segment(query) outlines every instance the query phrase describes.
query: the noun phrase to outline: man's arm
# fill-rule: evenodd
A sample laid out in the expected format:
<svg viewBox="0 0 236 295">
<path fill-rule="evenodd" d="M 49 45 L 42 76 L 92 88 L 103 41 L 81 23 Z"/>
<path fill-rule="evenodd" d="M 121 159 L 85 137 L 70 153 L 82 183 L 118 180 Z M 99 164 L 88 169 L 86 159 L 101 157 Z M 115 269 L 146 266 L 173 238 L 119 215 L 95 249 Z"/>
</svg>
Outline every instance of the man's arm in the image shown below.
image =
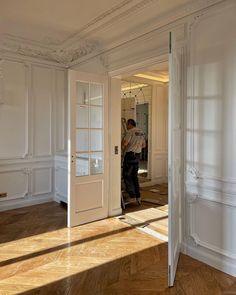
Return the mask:
<svg viewBox="0 0 236 295">
<path fill-rule="evenodd" d="M 131 136 L 130 132 L 128 131 L 125 136 L 124 136 L 122 141 L 121 144 L 122 149 L 124 149 L 128 146 Z"/>
<path fill-rule="evenodd" d="M 121 145 L 122 149 L 125 149 L 127 147 L 128 143 L 128 141 L 124 138 L 122 141 Z"/>
</svg>

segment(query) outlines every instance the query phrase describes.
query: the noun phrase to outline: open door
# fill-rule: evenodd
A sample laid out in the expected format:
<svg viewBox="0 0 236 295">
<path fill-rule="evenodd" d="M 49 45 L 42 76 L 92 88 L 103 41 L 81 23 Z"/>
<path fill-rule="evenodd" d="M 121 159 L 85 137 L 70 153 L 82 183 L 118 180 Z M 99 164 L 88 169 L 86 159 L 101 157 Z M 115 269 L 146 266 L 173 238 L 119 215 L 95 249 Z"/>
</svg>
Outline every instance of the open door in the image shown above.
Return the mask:
<svg viewBox="0 0 236 295">
<path fill-rule="evenodd" d="M 169 287 L 174 286 L 175 275 L 179 258 L 181 238 L 181 222 L 180 217 L 181 195 L 181 133 L 181 106 L 180 67 L 181 63 L 180 61 L 181 57 L 177 50 L 172 31 L 170 35 L 169 69 L 169 112 L 168 114 L 169 118 L 168 122 L 169 126 L 168 143 L 168 185 L 169 191 L 168 195 L 169 203 L 169 227 L 168 231 L 169 235 L 168 244 L 168 281 Z"/>
<path fill-rule="evenodd" d="M 86 223 L 108 217 L 108 135 L 108 78 L 104 76 L 85 73 L 69 70 L 68 77 L 69 81 L 68 85 L 69 89 L 68 124 L 69 122 L 68 143 L 68 226 L 70 227 Z"/>
</svg>

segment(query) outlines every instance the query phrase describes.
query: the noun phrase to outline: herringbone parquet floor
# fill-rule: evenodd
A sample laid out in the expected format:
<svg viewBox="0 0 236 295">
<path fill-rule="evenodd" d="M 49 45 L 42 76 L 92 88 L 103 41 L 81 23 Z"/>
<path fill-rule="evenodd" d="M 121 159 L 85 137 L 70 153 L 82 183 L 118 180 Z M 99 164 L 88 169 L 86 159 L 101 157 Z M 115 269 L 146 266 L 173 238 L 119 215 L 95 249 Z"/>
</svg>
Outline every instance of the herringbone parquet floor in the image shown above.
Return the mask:
<svg viewBox="0 0 236 295">
<path fill-rule="evenodd" d="M 187 295 L 194 294 L 200 295 L 209 294 L 236 294 L 236 279 L 212 268 L 185 255 L 181 255 L 176 277 L 176 284 L 174 288 L 167 289 L 167 244 L 122 222 L 115 218 L 111 218 L 70 229 L 66 228 L 66 210 L 56 203 L 48 203 L 40 205 L 0 213 L 0 294 L 77 294 L 81 295 L 108 294 L 151 294 L 183 294 Z"/>
</svg>

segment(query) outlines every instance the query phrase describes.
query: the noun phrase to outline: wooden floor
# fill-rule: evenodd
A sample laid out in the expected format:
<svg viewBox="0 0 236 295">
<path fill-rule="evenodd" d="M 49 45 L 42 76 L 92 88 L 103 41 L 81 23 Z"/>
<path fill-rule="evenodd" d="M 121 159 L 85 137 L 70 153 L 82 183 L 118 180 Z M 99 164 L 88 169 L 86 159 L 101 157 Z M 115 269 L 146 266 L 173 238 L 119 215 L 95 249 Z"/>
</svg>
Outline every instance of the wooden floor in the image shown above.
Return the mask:
<svg viewBox="0 0 236 295">
<path fill-rule="evenodd" d="M 194 294 L 236 294 L 236 279 L 212 268 L 185 255 L 181 255 L 177 271 L 175 288 L 167 289 L 167 244 L 120 221 L 116 218 L 112 218 L 70 229 L 66 228 L 66 210 L 55 202 L 46 204 L 0 213 L 0 294 L 77 294 L 81 295 L 108 294 L 146 294 L 183 294 L 187 295 Z"/>
</svg>

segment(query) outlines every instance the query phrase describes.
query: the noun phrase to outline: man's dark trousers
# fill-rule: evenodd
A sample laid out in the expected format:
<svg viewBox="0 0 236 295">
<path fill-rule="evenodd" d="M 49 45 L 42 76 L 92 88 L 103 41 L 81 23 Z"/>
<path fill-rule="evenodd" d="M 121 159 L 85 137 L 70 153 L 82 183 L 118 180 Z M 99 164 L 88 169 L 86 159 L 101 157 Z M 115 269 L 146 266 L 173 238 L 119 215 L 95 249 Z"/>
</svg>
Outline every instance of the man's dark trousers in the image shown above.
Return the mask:
<svg viewBox="0 0 236 295">
<path fill-rule="evenodd" d="M 123 165 L 123 177 L 126 189 L 126 192 L 132 197 L 140 198 L 140 191 L 138 177 L 139 164 L 140 154 L 138 153 L 131 152 L 127 152 L 125 155 Z"/>
</svg>

